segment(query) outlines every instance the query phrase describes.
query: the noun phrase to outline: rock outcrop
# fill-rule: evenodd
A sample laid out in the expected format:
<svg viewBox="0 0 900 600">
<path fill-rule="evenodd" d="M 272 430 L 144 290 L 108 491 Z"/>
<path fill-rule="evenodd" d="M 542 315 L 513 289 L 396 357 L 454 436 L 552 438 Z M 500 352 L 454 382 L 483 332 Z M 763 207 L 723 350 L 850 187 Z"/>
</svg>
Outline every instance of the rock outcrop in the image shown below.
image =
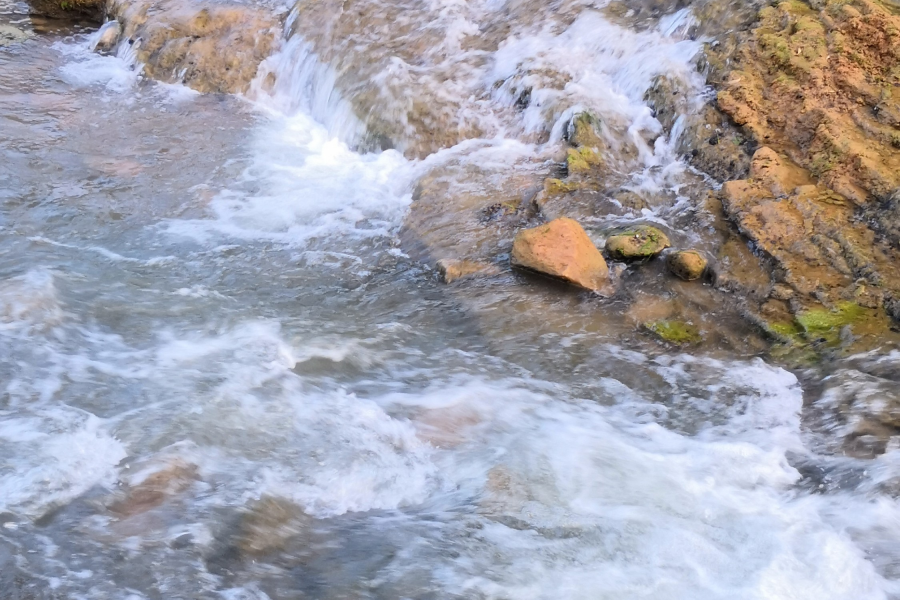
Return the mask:
<svg viewBox="0 0 900 600">
<path fill-rule="evenodd" d="M 603 257 L 584 230 L 575 220 L 568 218 L 559 218 L 547 224 L 519 232 L 514 240 L 511 256 L 512 266 L 529 270 L 560 279 L 589 290 L 599 290 L 606 284 L 608 277 L 608 268 Z"/>
<path fill-rule="evenodd" d="M 259 64 L 272 53 L 281 34 L 280 19 L 270 11 L 250 4 L 187 3 L 182 0 L 112 0 L 109 6 L 109 16 L 120 22 L 123 38 L 136 47 L 137 60 L 144 64 L 144 74 L 162 81 L 184 84 L 200 92 L 236 93 L 246 91 L 257 72 Z"/>
<path fill-rule="evenodd" d="M 769 148 L 761 148 L 754 156 L 749 179 L 727 182 L 722 189 L 723 204 L 727 213 L 756 247 L 774 261 L 776 281 L 783 286 L 773 291 L 778 300 L 787 301 L 795 315 L 822 305 L 831 308 L 849 302 L 865 308 L 883 309 L 900 297 L 900 252 L 876 234 L 858 215 L 858 210 L 849 199 L 815 181 L 811 174 Z"/>
<path fill-rule="evenodd" d="M 760 10 L 758 23 L 730 59 L 731 68 L 722 75 L 717 104 L 758 144 L 766 145 L 810 171 L 819 182 L 863 208 L 888 199 L 900 183 L 900 92 L 895 91 L 900 83 L 900 15 L 879 0 L 830 0 L 808 4 L 795 0 L 787 0 Z"/>
</svg>

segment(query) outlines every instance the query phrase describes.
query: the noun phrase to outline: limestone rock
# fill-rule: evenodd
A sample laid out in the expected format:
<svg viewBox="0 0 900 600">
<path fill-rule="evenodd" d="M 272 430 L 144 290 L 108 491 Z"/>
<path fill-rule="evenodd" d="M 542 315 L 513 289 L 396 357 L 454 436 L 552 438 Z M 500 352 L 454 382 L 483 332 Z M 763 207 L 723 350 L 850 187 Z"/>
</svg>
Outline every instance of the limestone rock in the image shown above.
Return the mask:
<svg viewBox="0 0 900 600">
<path fill-rule="evenodd" d="M 121 32 L 121 26 L 118 21 L 113 20 L 104 24 L 96 34 L 92 47 L 95 52 L 102 53 L 110 53 L 114 51 L 119 40 Z"/>
<path fill-rule="evenodd" d="M 541 226 L 519 232 L 515 238 L 511 254 L 512 266 L 531 270 L 564 280 L 575 285 L 591 290 L 599 290 L 608 280 L 608 268 L 601 254 L 583 229 L 575 220 L 563 217 Z"/>
<path fill-rule="evenodd" d="M 436 264 L 437 269 L 441 276 L 443 281 L 448 284 L 460 279 L 481 275 L 494 275 L 500 272 L 498 268 L 490 264 L 477 261 L 449 259 L 441 259 Z"/>
<path fill-rule="evenodd" d="M 182 83 L 200 92 L 236 93 L 246 91 L 256 74 L 260 63 L 272 53 L 281 30 L 280 19 L 264 8 L 249 4 L 227 3 L 190 3 L 183 0 L 112 0 L 109 7 L 109 15 L 121 24 L 122 36 L 135 44 L 138 61 L 144 64 L 144 73 L 152 78 L 173 83 Z"/>
<path fill-rule="evenodd" d="M 754 156 L 751 166 L 751 179 L 726 182 L 722 188 L 722 202 L 726 213 L 761 252 L 776 264 L 779 283 L 789 286 L 794 293 L 779 289 L 778 296 L 797 299 L 797 309 L 809 308 L 812 303 L 834 306 L 849 300 L 868 308 L 887 307 L 894 298 L 900 297 L 900 252 L 879 238 L 866 221 L 857 218 L 857 211 L 847 198 L 822 185 L 816 185 L 810 173 L 768 148 L 762 147 Z"/>
<path fill-rule="evenodd" d="M 900 18 L 895 8 L 879 0 L 824 0 L 815 3 L 783 2 L 761 9 L 756 27 L 744 35 L 733 55 L 717 57 L 714 49 L 709 58 L 732 67 L 718 79 L 718 104 L 755 142 L 788 151 L 790 159 L 811 172 L 819 182 L 852 201 L 874 209 L 900 185 L 900 136 L 896 133 L 900 120 L 900 96 L 891 82 L 897 83 L 895 68 L 900 58 Z"/>
<path fill-rule="evenodd" d="M 606 249 L 611 257 L 621 260 L 638 260 L 652 258 L 671 245 L 668 238 L 661 230 L 651 226 L 641 225 L 634 228 L 609 236 L 606 243 Z"/>
<path fill-rule="evenodd" d="M 666 263 L 668 268 L 673 274 L 682 279 L 688 281 L 699 279 L 705 271 L 708 263 L 706 259 L 696 250 L 681 250 L 669 254 L 666 258 Z"/>
<path fill-rule="evenodd" d="M 601 124 L 598 118 L 592 114 L 587 112 L 583 112 L 573 116 L 566 129 L 565 134 L 566 139 L 572 146 L 580 148 L 587 148 L 599 150 L 605 147 L 605 145 L 600 134 L 601 130 Z"/>
</svg>

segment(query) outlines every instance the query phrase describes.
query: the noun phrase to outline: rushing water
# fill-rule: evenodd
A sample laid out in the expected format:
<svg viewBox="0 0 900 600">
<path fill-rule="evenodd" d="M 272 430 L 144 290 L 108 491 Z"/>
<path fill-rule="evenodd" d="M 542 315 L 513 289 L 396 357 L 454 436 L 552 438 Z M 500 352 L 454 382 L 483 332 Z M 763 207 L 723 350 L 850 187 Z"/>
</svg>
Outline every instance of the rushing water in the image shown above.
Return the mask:
<svg viewBox="0 0 900 600">
<path fill-rule="evenodd" d="M 579 2 L 558 7 L 559 21 L 545 24 L 525 5 L 416 4 L 392 33 L 389 14 L 374 28 L 320 39 L 297 32 L 262 69 L 279 75 L 271 95 L 255 85 L 252 100 L 198 95 L 182 88 L 142 81 L 129 58 L 92 55 L 88 34 L 42 36 L 0 54 L 0 598 L 181 599 L 381 598 L 845 600 L 900 598 L 900 514 L 893 496 L 896 452 L 869 461 L 823 456 L 829 445 L 800 427 L 804 393 L 794 375 L 730 345 L 693 355 L 668 352 L 622 335 L 596 301 L 508 275 L 467 292 L 437 284 L 429 265 L 411 258 L 397 237 L 418 179 L 431 169 L 475 165 L 501 173 L 543 160 L 571 109 L 586 105 L 613 122 L 612 140 L 638 148 L 621 168 L 634 189 L 667 195 L 668 204 L 639 217 L 675 223 L 684 212 L 678 188 L 697 178 L 672 156 L 665 139 L 648 142 L 658 125 L 640 99 L 654 73 L 674 69 L 686 74 L 698 43 L 680 39 L 685 13 L 632 32 Z M 363 153 L 366 125 L 348 101 L 369 80 L 372 111 L 393 107 L 420 88 L 457 130 L 484 136 L 420 161 L 398 151 L 424 147 L 414 119 L 393 150 Z M 419 30 L 444 40 L 411 69 L 390 39 Z M 459 43 L 467 32 L 482 30 L 493 11 L 510 19 L 478 48 Z M 569 86 L 540 87 L 549 66 L 565 61 Z M 514 112 L 517 76 L 542 103 Z M 808 477 L 809 464 L 844 475 L 838 484 Z M 454 51 L 462 68 L 456 80 L 440 70 Z M 384 59 L 406 74 L 378 82 Z M 897 354 L 862 358 L 895 369 Z"/>
</svg>

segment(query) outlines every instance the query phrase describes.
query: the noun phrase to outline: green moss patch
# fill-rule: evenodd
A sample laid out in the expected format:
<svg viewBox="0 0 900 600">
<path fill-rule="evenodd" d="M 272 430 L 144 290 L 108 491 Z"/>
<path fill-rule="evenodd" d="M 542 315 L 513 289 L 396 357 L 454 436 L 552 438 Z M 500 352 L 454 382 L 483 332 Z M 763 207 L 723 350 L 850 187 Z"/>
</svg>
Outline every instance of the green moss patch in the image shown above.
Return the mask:
<svg viewBox="0 0 900 600">
<path fill-rule="evenodd" d="M 644 329 L 652 333 L 662 340 L 669 343 L 679 345 L 698 344 L 702 339 L 699 330 L 692 324 L 676 320 L 659 320 L 648 322 L 643 324 Z"/>
<path fill-rule="evenodd" d="M 846 302 L 838 305 L 835 310 L 819 309 L 813 309 L 799 313 L 796 317 L 797 324 L 801 327 L 804 333 L 808 336 L 828 337 L 839 334 L 839 330 L 846 325 L 851 325 L 866 317 L 870 311 L 852 302 Z"/>
</svg>

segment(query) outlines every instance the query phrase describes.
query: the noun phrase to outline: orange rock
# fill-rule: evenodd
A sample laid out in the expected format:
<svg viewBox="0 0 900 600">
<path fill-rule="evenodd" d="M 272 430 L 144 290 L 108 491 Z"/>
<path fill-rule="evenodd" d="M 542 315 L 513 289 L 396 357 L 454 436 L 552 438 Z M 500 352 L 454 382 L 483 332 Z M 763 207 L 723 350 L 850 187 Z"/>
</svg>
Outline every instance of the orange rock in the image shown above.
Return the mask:
<svg viewBox="0 0 900 600">
<path fill-rule="evenodd" d="M 521 231 L 515 236 L 511 256 L 512 266 L 530 270 L 561 279 L 578 286 L 591 290 L 599 290 L 608 280 L 608 268 L 604 259 L 584 230 L 575 220 L 563 217 L 542 226 Z"/>
</svg>

